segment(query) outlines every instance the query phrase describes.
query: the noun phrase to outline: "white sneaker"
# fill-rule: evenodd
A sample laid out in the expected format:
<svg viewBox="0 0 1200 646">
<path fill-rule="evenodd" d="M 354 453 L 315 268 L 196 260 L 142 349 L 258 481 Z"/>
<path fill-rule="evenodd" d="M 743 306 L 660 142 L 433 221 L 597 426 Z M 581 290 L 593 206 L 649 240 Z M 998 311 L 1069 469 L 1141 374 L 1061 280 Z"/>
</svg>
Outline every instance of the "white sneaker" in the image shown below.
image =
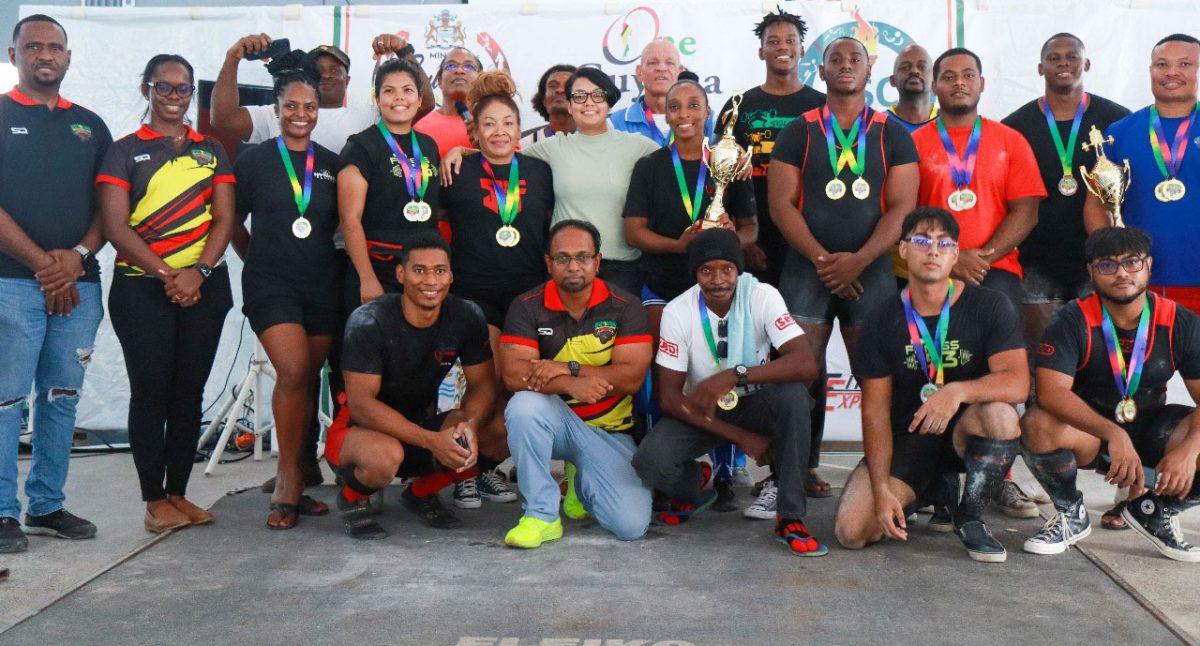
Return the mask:
<svg viewBox="0 0 1200 646">
<path fill-rule="evenodd" d="M 1070 546 L 1088 536 L 1091 531 L 1090 519 L 1081 499 L 1065 512 L 1057 512 L 1036 535 L 1026 540 L 1023 546 L 1024 551 L 1035 554 L 1046 555 L 1064 553 Z"/>
<path fill-rule="evenodd" d="M 732 481 L 735 486 L 744 487 L 750 487 L 754 485 L 754 480 L 750 475 L 746 467 L 735 467 L 732 471 Z"/>
<path fill-rule="evenodd" d="M 1011 480 L 1005 480 L 995 501 L 999 509 L 1006 515 L 1013 518 L 1034 518 L 1039 516 L 1039 510 L 1036 503 L 1027 496 L 1017 483 Z"/>
<path fill-rule="evenodd" d="M 507 484 L 497 472 L 493 471 L 481 472 L 478 479 L 478 493 L 481 498 L 490 502 L 497 503 L 506 503 L 515 502 L 518 498 L 517 493 L 511 490 Z"/>
<path fill-rule="evenodd" d="M 470 478 L 456 482 L 454 486 L 453 497 L 455 506 L 461 509 L 477 509 L 481 507 L 482 503 L 480 495 L 478 490 L 476 478 Z"/>
<path fill-rule="evenodd" d="M 768 520 L 774 520 L 776 517 L 777 499 L 777 484 L 772 478 L 764 481 L 762 489 L 755 501 L 743 511 L 746 518 Z"/>
</svg>

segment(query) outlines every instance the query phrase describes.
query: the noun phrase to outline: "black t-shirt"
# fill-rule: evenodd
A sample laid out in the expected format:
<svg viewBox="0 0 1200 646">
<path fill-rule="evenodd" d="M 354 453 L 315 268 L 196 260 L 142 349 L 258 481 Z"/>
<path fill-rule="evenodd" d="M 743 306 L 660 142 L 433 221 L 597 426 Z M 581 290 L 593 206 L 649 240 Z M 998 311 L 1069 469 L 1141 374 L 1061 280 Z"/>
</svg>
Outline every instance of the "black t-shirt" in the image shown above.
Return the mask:
<svg viewBox="0 0 1200 646">
<path fill-rule="evenodd" d="M 664 147 L 638 160 L 632 174 L 622 217 L 647 217 L 650 231 L 669 238 L 678 238 L 692 223 L 685 210 L 674 168 L 670 147 Z M 671 300 L 695 284 L 695 276 L 688 273 L 687 254 L 655 254 L 643 252 L 641 259 L 648 287 L 664 300 Z M 724 210 L 734 219 L 756 218 L 756 209 L 750 181 L 733 181 L 726 187 L 723 199 Z M 690 198 L 694 190 L 700 170 L 701 160 L 680 160 Z M 715 192 L 715 184 L 709 174 L 705 181 L 704 194 L 698 219 L 707 211 Z"/>
<path fill-rule="evenodd" d="M 543 257 L 550 220 L 554 206 L 553 179 L 548 163 L 517 153 L 520 190 L 519 210 L 513 224 L 520 234 L 520 241 L 516 247 L 503 247 L 496 240 L 496 233 L 502 225 L 498 203 L 492 180 L 482 166 L 483 155 L 473 155 L 464 159 L 460 173 L 441 195 L 441 205 L 451 229 L 452 262 L 455 280 L 453 287 L 455 293 L 468 298 L 487 296 L 500 292 L 514 296 L 533 288 L 546 280 L 546 268 Z M 502 193 L 506 194 L 511 164 L 491 166 Z"/>
<path fill-rule="evenodd" d="M 1035 367 L 1051 369 L 1075 377 L 1072 390 L 1104 417 L 1111 417 L 1120 398 L 1115 383 L 1103 329 L 1099 298 L 1094 295 L 1067 303 L 1056 311 L 1043 336 L 1035 357 Z M 1138 388 L 1133 397 L 1141 412 L 1166 405 L 1167 383 L 1177 370 L 1184 379 L 1200 379 L 1200 321 L 1195 314 L 1183 307 L 1147 292 L 1151 307 L 1151 326 L 1147 341 L 1147 354 Z M 1114 328 L 1125 357 L 1131 356 L 1137 329 Z"/>
<path fill-rule="evenodd" d="M 944 383 L 975 380 L 989 374 L 988 359 L 1001 352 L 1025 347 L 1016 311 L 1007 297 L 993 290 L 963 285 L 961 296 L 951 306 L 947 337 L 944 341 Z M 892 297 L 881 303 L 868 315 L 861 331 L 855 371 L 858 379 L 892 378 L 891 422 L 894 434 L 905 433 L 913 417 L 921 405 L 920 390 L 930 380 L 922 370 L 914 352 L 901 297 Z M 931 334 L 936 334 L 938 315 L 923 318 Z"/>
<path fill-rule="evenodd" d="M 382 382 L 377 399 L 416 423 L 432 414 L 437 398 L 439 385 L 457 359 L 467 368 L 492 359 L 487 326 L 482 312 L 477 305 L 451 295 L 444 302 L 437 322 L 429 328 L 415 328 L 404 317 L 401 294 L 386 294 L 354 310 L 347 322 L 342 353 L 342 370 L 381 376 Z"/>
<path fill-rule="evenodd" d="M 314 144 L 314 168 L 311 198 L 304 217 L 312 223 L 312 233 L 306 238 L 297 238 L 292 232 L 292 225 L 299 215 L 292 186 L 279 153 L 277 141 L 272 139 L 251 147 L 240 155 L 234 166 L 234 174 L 237 180 L 236 209 L 239 214 L 250 214 L 249 227 L 251 235 L 243 272 L 247 275 L 269 276 L 303 284 L 333 280 L 336 252 L 333 243 L 333 235 L 338 223 L 336 180 L 338 165 L 337 155 L 318 144 Z M 307 156 L 306 151 L 289 151 L 289 156 L 302 188 Z"/>
<path fill-rule="evenodd" d="M 1037 99 L 1024 105 L 1005 118 L 1002 123 L 1020 132 L 1030 144 L 1039 167 L 1048 196 L 1039 203 L 1039 219 L 1036 226 L 1019 246 L 1021 265 L 1027 268 L 1033 267 L 1065 280 L 1076 282 L 1087 279 L 1083 249 L 1086 233 L 1083 223 L 1083 210 L 1088 192 L 1078 171 L 1081 164 L 1090 171 L 1096 160 L 1096 151 L 1083 151 L 1080 145 L 1085 142 L 1093 124 L 1102 132 L 1111 124 L 1129 114 L 1129 110 L 1105 98 L 1090 93 L 1090 103 L 1083 115 L 1072 160 L 1072 174 L 1079 184 L 1077 192 L 1071 197 L 1062 195 L 1056 187 L 1063 176 L 1062 166 L 1056 147 Z M 1073 116 L 1070 120 L 1056 121 L 1063 145 L 1068 145 Z"/>
<path fill-rule="evenodd" d="M 375 124 L 360 132 L 350 136 L 340 155 L 341 168 L 351 165 L 355 166 L 369 185 L 362 217 L 362 224 L 367 240 L 392 245 L 403 245 L 407 238 L 418 232 L 437 229 L 436 216 L 424 222 L 409 222 L 403 215 L 403 207 L 415 198 L 408 190 L 401 165 Z M 435 139 L 417 131 L 417 139 L 423 158 L 422 163 L 428 186 L 424 199 L 435 215 L 440 203 L 439 154 Z M 392 135 L 406 156 L 414 160 L 410 134 Z"/>
<path fill-rule="evenodd" d="M 855 252 L 870 238 L 883 213 L 884 183 L 888 169 L 894 166 L 918 162 L 918 155 L 912 137 L 903 126 L 888 118 L 886 114 L 868 109 L 867 154 L 863 177 L 868 182 L 871 191 L 867 199 L 861 200 L 851 195 L 851 187 L 856 177 L 847 164 L 838 176 L 846 185 L 845 195 L 835 201 L 826 195 L 826 186 L 834 177 L 829 157 L 821 109 L 813 109 L 794 121 L 780 133 L 772 160 L 801 168 L 803 176 L 800 210 L 813 236 L 830 252 Z M 835 136 L 839 156 L 841 148 Z"/>
<path fill-rule="evenodd" d="M 43 250 L 70 249 L 80 243 L 93 221 L 96 211 L 94 182 L 112 139 L 110 132 L 100 117 L 88 109 L 60 98 L 54 110 L 34 102 L 15 89 L 0 97 L 0 208 L 7 212 L 22 231 Z M 0 277 L 32 279 L 35 273 L 14 258 L 0 252 Z M 85 272 L 81 282 L 99 281 L 99 265 L 93 256 L 83 266 Z"/>
</svg>

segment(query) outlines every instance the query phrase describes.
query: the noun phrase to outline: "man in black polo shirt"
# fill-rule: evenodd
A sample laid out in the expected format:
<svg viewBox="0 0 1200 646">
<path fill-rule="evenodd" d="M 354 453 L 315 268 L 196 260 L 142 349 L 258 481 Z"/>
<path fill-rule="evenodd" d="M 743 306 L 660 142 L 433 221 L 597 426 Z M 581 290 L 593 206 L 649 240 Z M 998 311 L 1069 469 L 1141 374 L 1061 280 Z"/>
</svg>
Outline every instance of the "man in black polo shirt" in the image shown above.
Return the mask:
<svg viewBox="0 0 1200 646">
<path fill-rule="evenodd" d="M 505 410 L 509 447 L 520 474 L 519 487 L 524 499 L 524 516 L 506 536 L 507 545 L 529 549 L 563 536 L 559 514 L 560 488 L 550 474 L 550 459 L 565 459 L 576 465 L 575 488 L 586 510 L 621 541 L 642 537 L 650 523 L 651 495 L 631 466 L 634 450 L 632 397 L 640 389 L 653 355 L 645 310 L 637 297 L 596 278 L 600 262 L 600 234 L 592 224 L 577 220 L 565 220 L 551 227 L 546 262 L 552 280 L 518 297 L 509 310 L 501 338 L 503 378 L 508 389 L 515 393 Z"/>
<path fill-rule="evenodd" d="M 18 85 L 0 98 L 0 345 L 5 351 L 0 366 L 0 553 L 25 551 L 28 542 L 17 521 L 21 509 L 17 497 L 17 440 L 21 424 L 21 406 L 32 389 L 36 394 L 31 417 L 37 429 L 33 446 L 34 456 L 25 487 L 29 500 L 25 522 L 25 532 L 74 539 L 94 537 L 96 526 L 65 511 L 63 487 L 66 480 L 77 405 L 99 322 L 103 315 L 98 265 L 93 256 L 103 243 L 93 195 L 93 181 L 112 137 L 98 115 L 61 97 L 58 91 L 71 59 L 64 28 L 52 18 L 39 14 L 24 18 L 15 26 L 9 56 L 18 69 Z"/>
</svg>

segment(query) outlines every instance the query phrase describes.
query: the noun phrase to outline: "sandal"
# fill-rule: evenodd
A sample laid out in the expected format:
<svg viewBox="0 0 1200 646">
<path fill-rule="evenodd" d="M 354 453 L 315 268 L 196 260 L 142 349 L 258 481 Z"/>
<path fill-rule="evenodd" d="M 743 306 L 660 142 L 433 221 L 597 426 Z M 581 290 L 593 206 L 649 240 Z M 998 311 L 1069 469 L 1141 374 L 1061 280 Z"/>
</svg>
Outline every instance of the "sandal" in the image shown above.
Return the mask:
<svg viewBox="0 0 1200 646">
<path fill-rule="evenodd" d="M 307 495 L 302 495 L 296 506 L 299 514 L 306 516 L 322 516 L 327 515 L 330 511 L 330 507 L 325 503 L 315 499 Z"/>
<path fill-rule="evenodd" d="M 299 505 L 275 502 L 271 502 L 269 506 L 270 513 L 267 520 L 267 527 L 271 530 L 289 530 L 294 528 L 298 524 L 300 512 Z M 279 514 L 279 522 L 272 524 L 271 520 L 273 514 Z"/>
<path fill-rule="evenodd" d="M 808 471 L 804 486 L 806 495 L 813 498 L 822 498 L 831 497 L 833 494 L 831 485 L 820 477 L 815 469 Z"/>
<path fill-rule="evenodd" d="M 1127 501 L 1121 501 L 1108 511 L 1103 514 L 1101 520 L 1101 525 L 1104 529 L 1113 530 L 1126 530 L 1130 528 L 1123 518 L 1122 513 L 1127 505 Z"/>
</svg>

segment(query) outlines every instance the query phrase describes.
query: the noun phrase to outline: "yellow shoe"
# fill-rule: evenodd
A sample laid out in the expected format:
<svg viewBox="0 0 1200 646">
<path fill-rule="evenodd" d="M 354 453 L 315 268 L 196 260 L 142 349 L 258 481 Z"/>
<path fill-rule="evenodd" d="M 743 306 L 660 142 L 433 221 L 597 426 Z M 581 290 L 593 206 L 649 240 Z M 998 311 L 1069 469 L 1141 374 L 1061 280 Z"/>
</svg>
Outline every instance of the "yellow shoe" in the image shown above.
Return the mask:
<svg viewBox="0 0 1200 646">
<path fill-rule="evenodd" d="M 589 514 L 577 496 L 574 482 L 577 469 L 573 463 L 569 462 L 565 462 L 565 470 L 567 486 L 567 490 L 562 503 L 563 512 L 569 519 L 576 520 L 582 520 L 588 518 Z"/>
<path fill-rule="evenodd" d="M 533 517 L 523 516 L 519 521 L 518 525 L 506 533 L 505 542 L 509 546 L 528 549 L 538 548 L 542 543 L 560 539 L 563 534 L 561 519 L 556 519 L 552 522 L 547 522 Z"/>
</svg>

